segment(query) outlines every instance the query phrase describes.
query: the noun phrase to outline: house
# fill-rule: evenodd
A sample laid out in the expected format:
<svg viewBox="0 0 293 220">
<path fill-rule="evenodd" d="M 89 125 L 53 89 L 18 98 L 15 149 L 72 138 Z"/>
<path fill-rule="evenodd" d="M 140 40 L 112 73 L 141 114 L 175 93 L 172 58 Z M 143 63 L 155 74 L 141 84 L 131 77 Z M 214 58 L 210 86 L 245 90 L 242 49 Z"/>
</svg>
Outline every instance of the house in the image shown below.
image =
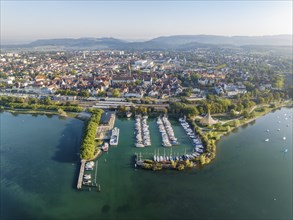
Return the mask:
<svg viewBox="0 0 293 220">
<path fill-rule="evenodd" d="M 239 86 L 232 84 L 224 84 L 224 89 L 227 96 L 235 96 L 239 94 L 244 94 L 248 91 L 246 91 L 246 87 L 243 85 L 239 85 Z"/>
<path fill-rule="evenodd" d="M 133 88 L 135 89 L 132 89 L 125 93 L 124 96 L 126 98 L 142 98 L 144 94 L 144 91 L 142 89 L 138 88 Z"/>
<path fill-rule="evenodd" d="M 128 83 L 135 82 L 135 81 L 134 77 L 125 75 L 123 76 L 113 76 L 111 81 L 111 85 L 118 83 Z"/>
<path fill-rule="evenodd" d="M 217 95 L 224 94 L 224 90 L 221 85 L 215 85 L 214 88 Z"/>
<path fill-rule="evenodd" d="M 151 86 L 153 81 L 152 77 L 148 75 L 149 76 L 144 76 L 142 80 L 143 81 L 143 85 L 146 86 Z"/>
<path fill-rule="evenodd" d="M 45 79 L 45 76 L 41 75 L 37 75 L 35 78 L 35 82 L 37 83 L 40 82 L 45 81 L 46 77 Z"/>
</svg>

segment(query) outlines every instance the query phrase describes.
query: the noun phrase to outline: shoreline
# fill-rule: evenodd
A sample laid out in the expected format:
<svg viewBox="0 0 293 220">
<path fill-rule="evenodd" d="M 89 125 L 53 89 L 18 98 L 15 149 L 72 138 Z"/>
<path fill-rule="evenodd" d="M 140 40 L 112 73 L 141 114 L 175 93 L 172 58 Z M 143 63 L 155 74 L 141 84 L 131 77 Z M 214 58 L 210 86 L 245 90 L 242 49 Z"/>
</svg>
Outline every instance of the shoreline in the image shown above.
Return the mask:
<svg viewBox="0 0 293 220">
<path fill-rule="evenodd" d="M 12 114 L 26 114 L 37 115 L 35 114 L 44 115 L 54 115 L 59 116 L 65 118 L 73 118 L 78 119 L 84 121 L 84 120 L 78 117 L 78 114 L 80 113 L 72 112 L 66 112 L 66 117 L 65 115 L 61 115 L 58 111 L 38 110 L 34 110 L 20 109 L 14 109 L 6 108 L 2 111 L 4 112 L 8 112 Z"/>
<path fill-rule="evenodd" d="M 266 109 L 262 112 L 258 112 L 258 115 L 252 118 L 248 119 L 244 119 L 242 116 L 238 118 L 232 119 L 231 122 L 232 122 L 237 120 L 241 122 L 235 126 L 231 126 L 230 124 L 230 129 L 227 131 L 216 131 L 212 129 L 207 131 L 203 131 L 204 134 L 208 134 L 210 132 L 217 132 L 218 138 L 219 139 L 215 139 L 212 137 L 208 140 L 215 143 L 216 144 L 220 141 L 221 141 L 223 136 L 229 135 L 232 132 L 240 127 L 244 126 L 269 113 L 278 109 L 284 108 L 291 108 L 293 107 L 292 102 L 291 100 L 281 103 L 273 108 L 271 108 L 267 106 L 256 106 L 252 108 L 251 112 L 253 112 L 258 109 L 261 108 L 265 107 Z M 51 115 L 57 115 L 61 117 L 68 118 L 75 118 L 84 121 L 86 121 L 78 116 L 79 113 L 75 113 L 69 112 L 66 117 L 65 117 L 61 115 L 56 111 L 36 110 L 32 110 L 12 109 L 4 109 L 4 113 L 6 111 L 13 114 L 13 113 L 24 114 L 29 114 L 34 115 L 32 114 Z M 90 161 L 95 160 L 103 153 L 100 149 L 92 158 L 85 161 Z M 210 163 L 215 157 L 208 162 L 202 165 L 210 164 Z M 214 151 L 216 157 L 216 151 L 215 152 Z"/>
<path fill-rule="evenodd" d="M 275 110 L 286 107 L 291 108 L 293 107 L 292 104 L 293 103 L 283 103 L 279 106 L 277 106 L 273 108 L 263 112 L 263 113 L 258 116 L 252 118 L 245 121 L 234 127 L 234 126 L 232 127 L 230 131 L 225 132 L 219 135 L 220 137 L 220 139 L 216 141 L 216 142 L 220 141 L 222 137 L 229 134 L 234 130 L 238 128 L 248 124 L 256 120 L 257 119 L 266 115 L 269 113 L 270 113 Z M 233 119 L 236 120 L 242 120 L 238 118 L 239 119 Z M 255 110 L 254 108 L 253 112 Z"/>
</svg>

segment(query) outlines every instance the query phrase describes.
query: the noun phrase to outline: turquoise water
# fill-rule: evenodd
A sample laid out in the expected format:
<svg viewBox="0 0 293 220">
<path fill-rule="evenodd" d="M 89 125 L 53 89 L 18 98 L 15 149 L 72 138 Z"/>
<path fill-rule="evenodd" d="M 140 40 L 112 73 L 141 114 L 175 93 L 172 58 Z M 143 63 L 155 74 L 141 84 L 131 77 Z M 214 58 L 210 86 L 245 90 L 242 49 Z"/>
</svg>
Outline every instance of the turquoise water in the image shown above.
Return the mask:
<svg viewBox="0 0 293 220">
<path fill-rule="evenodd" d="M 217 159 L 209 165 L 200 170 L 190 170 L 182 172 L 170 171 L 157 172 L 134 169 L 134 153 L 142 153 L 143 157 L 151 157 L 155 150 L 159 149 L 161 154 L 165 152 L 161 146 L 161 138 L 154 120 L 149 120 L 152 144 L 149 148 L 139 149 L 134 147 L 134 120 L 116 120 L 116 124 L 120 129 L 119 147 L 111 147 L 108 153 L 104 153 L 98 160 L 97 181 L 101 186 L 101 192 L 91 191 L 79 191 L 75 190 L 79 165 L 78 160 L 79 148 L 83 126 L 83 122 L 75 119 L 61 119 L 57 116 L 42 116 L 20 115 L 14 116 L 9 113 L 1 113 L 1 219 L 83 219 L 87 218 L 98 219 L 249 219 L 292 219 L 292 110 L 285 108 L 258 119 L 253 123 L 241 128 L 227 136 L 223 137 L 217 146 Z M 173 147 L 173 154 L 177 152 L 182 153 L 191 149 L 190 141 L 178 123 L 173 122 L 175 134 L 182 145 Z M 291 117 L 286 120 L 284 114 Z M 283 136 L 288 137 L 284 142 Z M 288 153 L 283 152 L 287 147 Z M 271 140 L 265 143 L 266 138 Z"/>
</svg>

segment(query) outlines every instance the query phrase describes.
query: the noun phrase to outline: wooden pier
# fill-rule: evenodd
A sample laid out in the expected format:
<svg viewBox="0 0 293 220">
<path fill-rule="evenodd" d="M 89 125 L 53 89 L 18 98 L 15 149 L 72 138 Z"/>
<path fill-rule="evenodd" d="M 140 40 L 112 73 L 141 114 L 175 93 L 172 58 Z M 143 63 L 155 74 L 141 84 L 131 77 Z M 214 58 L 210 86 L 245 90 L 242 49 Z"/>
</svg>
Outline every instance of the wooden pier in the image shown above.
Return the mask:
<svg viewBox="0 0 293 220">
<path fill-rule="evenodd" d="M 85 168 L 86 160 L 81 160 L 81 164 L 80 169 L 78 180 L 77 187 L 77 189 L 81 189 L 82 187 L 83 177 Z"/>
</svg>

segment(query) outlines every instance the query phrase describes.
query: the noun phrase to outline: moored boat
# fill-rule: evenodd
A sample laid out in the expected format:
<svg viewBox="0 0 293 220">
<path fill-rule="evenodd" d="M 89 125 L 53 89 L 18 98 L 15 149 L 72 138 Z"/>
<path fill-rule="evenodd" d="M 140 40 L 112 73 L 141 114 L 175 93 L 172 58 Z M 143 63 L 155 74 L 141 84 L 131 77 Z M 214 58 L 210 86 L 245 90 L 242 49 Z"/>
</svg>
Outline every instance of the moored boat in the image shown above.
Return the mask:
<svg viewBox="0 0 293 220">
<path fill-rule="evenodd" d="M 105 152 L 107 152 L 109 148 L 109 145 L 106 141 L 102 147 L 102 150 Z"/>
<path fill-rule="evenodd" d="M 119 128 L 116 127 L 112 129 L 112 134 L 110 140 L 110 145 L 115 146 L 119 145 L 118 144 L 119 136 L 120 131 Z"/>
</svg>

